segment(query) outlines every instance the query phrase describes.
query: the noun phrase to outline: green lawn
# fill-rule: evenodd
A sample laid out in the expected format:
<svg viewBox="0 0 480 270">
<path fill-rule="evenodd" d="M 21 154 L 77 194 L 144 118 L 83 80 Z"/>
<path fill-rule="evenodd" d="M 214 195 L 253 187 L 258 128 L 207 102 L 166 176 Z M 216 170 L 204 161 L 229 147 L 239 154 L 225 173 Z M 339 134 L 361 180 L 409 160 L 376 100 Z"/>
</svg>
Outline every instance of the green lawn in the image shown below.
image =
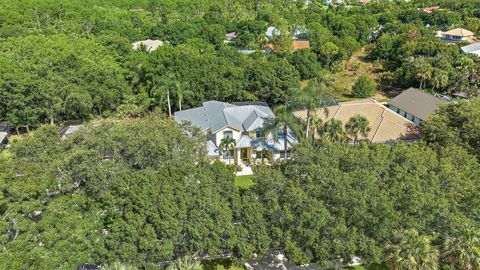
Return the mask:
<svg viewBox="0 0 480 270">
<path fill-rule="evenodd" d="M 242 176 L 236 176 L 235 179 L 235 184 L 238 188 L 243 189 L 247 189 L 255 184 L 254 183 L 252 180 L 253 175 L 246 175 Z"/>
</svg>

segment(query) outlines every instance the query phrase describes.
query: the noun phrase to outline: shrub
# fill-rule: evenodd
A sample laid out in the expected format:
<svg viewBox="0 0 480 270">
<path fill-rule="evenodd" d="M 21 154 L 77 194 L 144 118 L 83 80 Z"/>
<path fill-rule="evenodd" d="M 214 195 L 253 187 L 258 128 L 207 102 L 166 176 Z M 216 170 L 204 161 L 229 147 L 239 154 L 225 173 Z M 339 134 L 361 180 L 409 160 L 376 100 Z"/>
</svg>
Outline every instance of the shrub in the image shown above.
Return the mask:
<svg viewBox="0 0 480 270">
<path fill-rule="evenodd" d="M 352 95 L 353 97 L 364 98 L 370 97 L 374 95 L 376 91 L 377 86 L 376 81 L 371 78 L 365 75 L 363 75 L 358 78 L 352 89 Z"/>
</svg>

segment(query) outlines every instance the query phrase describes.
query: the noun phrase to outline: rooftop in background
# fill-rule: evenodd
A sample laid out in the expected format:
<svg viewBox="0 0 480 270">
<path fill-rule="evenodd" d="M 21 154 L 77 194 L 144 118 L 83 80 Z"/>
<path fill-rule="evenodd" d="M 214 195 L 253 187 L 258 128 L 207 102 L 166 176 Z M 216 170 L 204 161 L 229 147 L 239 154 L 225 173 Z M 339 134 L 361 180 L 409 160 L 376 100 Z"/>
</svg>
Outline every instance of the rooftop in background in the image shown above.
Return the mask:
<svg viewBox="0 0 480 270">
<path fill-rule="evenodd" d="M 479 56 L 480 56 L 480 42 L 479 42 L 477 43 L 476 43 L 468 45 L 461 47 L 462 52 L 465 53 L 470 53 L 475 54 Z"/>
<path fill-rule="evenodd" d="M 4 121 L 1 121 L 0 124 L 0 132 L 8 132 L 8 122 Z"/>
<path fill-rule="evenodd" d="M 422 120 L 425 120 L 432 113 L 437 109 L 440 104 L 445 104 L 449 102 L 414 88 L 410 88 L 408 89 L 389 101 L 388 103 L 408 113 L 413 115 Z"/>
<path fill-rule="evenodd" d="M 432 13 L 434 11 L 439 10 L 442 8 L 439 6 L 433 6 L 429 7 L 426 8 L 420 9 L 421 10 L 424 12 L 428 13 Z"/>
<path fill-rule="evenodd" d="M 65 139 L 66 138 L 70 135 L 76 132 L 81 128 L 84 126 L 82 125 L 71 125 L 62 129 L 60 132 L 61 139 Z"/>
<path fill-rule="evenodd" d="M 418 128 L 410 121 L 392 111 L 385 106 L 371 99 L 366 99 L 360 100 L 340 103 L 337 105 L 327 107 L 328 115 L 325 115 L 324 109 L 319 109 L 315 112 L 318 117 L 324 121 L 327 121 L 333 118 L 342 121 L 345 126 L 349 119 L 357 114 L 359 114 L 365 117 L 369 120 L 371 130 L 367 137 L 362 139 L 366 139 L 374 143 L 386 143 L 401 140 L 416 140 L 420 138 L 420 134 Z M 306 120 L 307 116 L 306 110 L 294 112 L 296 117 Z"/>
<path fill-rule="evenodd" d="M 266 33 L 265 31 L 265 35 L 268 39 L 272 39 L 275 36 L 277 36 L 281 34 L 281 31 L 275 27 L 271 26 L 269 28 L 268 26 Z"/>
<path fill-rule="evenodd" d="M 151 52 L 155 50 L 164 45 L 166 43 L 160 40 L 154 40 L 146 39 L 148 40 L 138 41 L 133 43 L 131 47 L 135 50 L 139 50 L 143 45 L 145 47 L 146 51 Z"/>
<path fill-rule="evenodd" d="M 235 32 L 230 32 L 232 33 L 227 33 L 225 37 L 225 41 L 226 43 L 235 42 L 237 38 L 237 33 Z"/>
<path fill-rule="evenodd" d="M 468 30 L 461 28 L 457 28 L 455 29 L 450 30 L 442 33 L 445 35 L 455 36 L 466 37 L 471 37 L 475 35 L 476 34 Z"/>
<path fill-rule="evenodd" d="M 209 129 L 213 134 L 228 126 L 239 131 L 254 131 L 258 128 L 263 126 L 263 119 L 268 118 L 273 118 L 274 114 L 268 106 L 258 105 L 237 105 L 216 101 L 208 101 L 203 103 L 203 106 L 186 110 L 175 112 L 175 119 L 177 122 L 186 121 L 191 121 L 193 125 L 197 126 L 203 130 Z"/>
<path fill-rule="evenodd" d="M 1 145 L 5 143 L 6 143 L 8 137 L 8 133 L 6 132 L 0 132 L 0 145 Z"/>
<path fill-rule="evenodd" d="M 291 49 L 292 51 L 296 51 L 302 49 L 308 49 L 310 48 L 310 44 L 309 40 L 302 40 L 296 39 L 298 40 L 292 40 Z M 276 46 L 273 44 L 267 44 L 265 48 L 267 49 L 267 48 L 274 52 L 276 52 Z"/>
</svg>

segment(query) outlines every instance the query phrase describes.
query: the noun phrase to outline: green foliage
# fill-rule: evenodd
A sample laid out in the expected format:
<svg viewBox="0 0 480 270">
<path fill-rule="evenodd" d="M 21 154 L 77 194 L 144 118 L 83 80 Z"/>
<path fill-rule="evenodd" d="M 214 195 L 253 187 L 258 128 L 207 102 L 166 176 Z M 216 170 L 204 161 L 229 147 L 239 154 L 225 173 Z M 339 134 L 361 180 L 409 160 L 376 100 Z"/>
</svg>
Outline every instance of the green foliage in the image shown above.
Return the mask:
<svg viewBox="0 0 480 270">
<path fill-rule="evenodd" d="M 480 134 L 478 131 L 480 127 L 480 99 L 476 98 L 468 101 L 457 101 L 445 106 L 441 106 L 437 112 L 429 117 L 422 125 L 423 138 L 427 143 L 443 147 L 450 145 L 459 145 L 464 147 L 470 152 L 480 157 Z"/>
<path fill-rule="evenodd" d="M 289 61 L 295 68 L 298 72 L 301 80 L 311 79 L 317 77 L 321 70 L 321 66 L 319 64 L 317 60 L 317 55 L 311 51 L 303 49 L 304 50 L 299 50 L 293 53 L 289 57 Z"/>
<path fill-rule="evenodd" d="M 422 144 L 375 145 L 352 146 L 347 144 L 324 144 L 314 147 L 307 144 L 296 148 L 295 158 L 279 170 L 271 169 L 258 170 L 256 177 L 256 185 L 249 190 L 254 191 L 265 206 L 265 218 L 270 221 L 269 228 L 274 245 L 286 247 L 287 241 L 293 243 L 305 254 L 312 254 L 313 260 L 322 262 L 331 258 L 333 254 L 348 261 L 354 256 L 361 256 L 367 264 L 381 261 L 383 242 L 387 239 L 394 240 L 392 231 L 413 228 L 423 235 L 430 235 L 432 231 L 442 234 L 450 234 L 477 215 L 479 209 L 468 208 L 480 199 L 475 193 L 474 185 L 479 185 L 477 175 L 479 168 L 477 160 L 458 147 L 452 147 L 436 152 Z M 290 246 L 296 255 L 302 255 Z"/>
<path fill-rule="evenodd" d="M 461 269 L 480 269 L 480 233 L 478 228 L 468 225 L 454 233 L 457 236 L 447 236 L 443 244 L 442 257 L 445 262 L 449 264 L 452 268 Z"/>
<path fill-rule="evenodd" d="M 2 236 L 2 253 L 1 268 L 34 268 L 38 269 L 75 268 L 84 263 L 110 263 L 119 261 L 138 266 L 172 259 L 173 257 L 200 252 L 213 255 L 220 254 L 226 249 L 239 250 L 241 256 L 249 257 L 254 253 L 261 254 L 266 247 L 265 232 L 244 231 L 234 226 L 232 220 L 236 219 L 250 228 L 256 228 L 258 220 L 243 213 L 231 170 L 220 163 L 211 164 L 205 160 L 204 137 L 199 135 L 197 130 L 185 127 L 193 137 L 189 136 L 171 121 L 154 115 L 141 119 L 117 122 L 107 121 L 97 126 L 88 126 L 64 141 L 60 140 L 56 128 L 49 126 L 40 128 L 30 136 L 12 146 L 10 161 L 2 162 L 1 186 L 4 191 L 2 201 L 8 200 L 2 212 L 2 230 L 15 230 L 18 234 L 13 241 L 8 240 L 9 234 Z M 33 220 L 32 215 L 39 215 L 39 221 Z M 261 241 L 254 243 L 254 233 Z M 48 257 L 42 256 L 45 252 L 50 253 Z"/>
<path fill-rule="evenodd" d="M 384 259 L 389 268 L 395 270 L 408 270 L 406 269 L 419 270 L 438 269 L 438 256 L 439 258 L 438 250 L 431 245 L 431 241 L 427 237 L 419 235 L 417 231 L 412 229 L 412 230 L 395 231 L 394 234 L 393 239 L 386 244 L 384 250 Z"/>
<path fill-rule="evenodd" d="M 235 179 L 235 185 L 239 188 L 243 189 L 247 189 L 254 185 L 255 184 L 252 179 L 253 177 L 253 175 L 245 175 L 241 176 L 236 176 Z"/>
<path fill-rule="evenodd" d="M 356 116 L 351 117 L 345 125 L 345 130 L 347 134 L 348 134 L 355 144 L 357 143 L 359 137 L 361 136 L 365 138 L 371 130 L 369 124 L 370 126 L 369 120 L 365 117 L 359 114 L 354 115 Z"/>
<path fill-rule="evenodd" d="M 351 95 L 354 97 L 359 98 L 367 98 L 372 96 L 376 94 L 377 83 L 373 79 L 366 75 L 361 75 L 358 79 L 353 86 Z"/>
</svg>

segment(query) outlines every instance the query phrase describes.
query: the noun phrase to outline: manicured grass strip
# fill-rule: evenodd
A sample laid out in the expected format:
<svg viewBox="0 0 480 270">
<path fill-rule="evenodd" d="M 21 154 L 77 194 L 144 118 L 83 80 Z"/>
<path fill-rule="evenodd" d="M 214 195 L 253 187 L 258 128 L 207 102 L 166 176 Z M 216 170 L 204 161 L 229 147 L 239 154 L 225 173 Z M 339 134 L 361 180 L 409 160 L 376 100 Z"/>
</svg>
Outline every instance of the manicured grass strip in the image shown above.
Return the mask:
<svg viewBox="0 0 480 270">
<path fill-rule="evenodd" d="M 243 189 L 247 189 L 254 185 L 255 183 L 252 181 L 253 175 L 244 175 L 242 176 L 236 176 L 235 179 L 235 184 L 238 188 Z"/>
</svg>

